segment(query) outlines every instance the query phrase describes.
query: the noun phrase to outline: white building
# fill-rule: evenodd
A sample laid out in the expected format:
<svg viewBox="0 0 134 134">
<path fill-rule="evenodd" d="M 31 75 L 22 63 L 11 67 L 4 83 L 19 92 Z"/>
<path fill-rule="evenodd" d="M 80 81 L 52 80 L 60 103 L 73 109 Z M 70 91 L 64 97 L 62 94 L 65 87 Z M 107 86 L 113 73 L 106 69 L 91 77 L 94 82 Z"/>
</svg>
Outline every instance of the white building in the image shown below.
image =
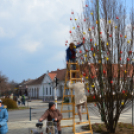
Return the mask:
<svg viewBox="0 0 134 134">
<path fill-rule="evenodd" d="M 54 100 L 55 92 L 56 91 L 57 97 L 58 99 L 62 99 L 64 87 L 64 81 L 65 77 L 66 69 L 62 69 L 62 70 L 57 69 L 57 71 L 54 71 L 48 72 L 44 74 L 38 78 L 27 84 L 27 86 L 28 94 L 29 98 L 40 99 L 44 99 L 46 101 Z M 55 91 L 56 86 L 55 81 L 55 77 L 59 78 L 58 79 L 58 83 L 59 83 L 57 87 L 57 91 L 56 89 Z"/>
</svg>

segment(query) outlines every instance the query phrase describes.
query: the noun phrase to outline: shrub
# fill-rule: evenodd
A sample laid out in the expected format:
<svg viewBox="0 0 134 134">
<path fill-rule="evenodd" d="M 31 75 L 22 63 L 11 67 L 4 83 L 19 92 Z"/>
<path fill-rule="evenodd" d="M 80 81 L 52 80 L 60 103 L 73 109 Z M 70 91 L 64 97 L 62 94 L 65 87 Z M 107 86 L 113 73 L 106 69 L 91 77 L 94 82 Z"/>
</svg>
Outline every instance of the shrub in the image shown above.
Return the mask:
<svg viewBox="0 0 134 134">
<path fill-rule="evenodd" d="M 3 98 L 2 101 L 3 105 L 6 105 L 8 107 L 6 108 L 13 109 L 18 108 L 18 107 L 15 101 L 9 98 Z"/>
</svg>

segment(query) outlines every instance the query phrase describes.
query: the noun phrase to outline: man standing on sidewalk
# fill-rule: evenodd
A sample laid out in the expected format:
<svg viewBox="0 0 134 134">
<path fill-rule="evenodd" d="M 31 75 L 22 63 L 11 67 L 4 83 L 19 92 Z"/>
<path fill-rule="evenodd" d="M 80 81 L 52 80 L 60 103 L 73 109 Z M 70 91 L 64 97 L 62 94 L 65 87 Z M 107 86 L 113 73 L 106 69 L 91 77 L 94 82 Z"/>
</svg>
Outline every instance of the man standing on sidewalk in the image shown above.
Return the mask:
<svg viewBox="0 0 134 134">
<path fill-rule="evenodd" d="M 49 105 L 49 109 L 45 111 L 45 112 L 41 117 L 39 120 L 41 122 L 46 119 L 48 120 L 46 121 L 52 121 L 57 122 L 57 124 L 58 134 L 61 134 L 61 130 L 60 121 L 62 119 L 62 115 L 59 110 L 55 108 L 55 103 L 54 102 L 50 102 Z"/>
</svg>

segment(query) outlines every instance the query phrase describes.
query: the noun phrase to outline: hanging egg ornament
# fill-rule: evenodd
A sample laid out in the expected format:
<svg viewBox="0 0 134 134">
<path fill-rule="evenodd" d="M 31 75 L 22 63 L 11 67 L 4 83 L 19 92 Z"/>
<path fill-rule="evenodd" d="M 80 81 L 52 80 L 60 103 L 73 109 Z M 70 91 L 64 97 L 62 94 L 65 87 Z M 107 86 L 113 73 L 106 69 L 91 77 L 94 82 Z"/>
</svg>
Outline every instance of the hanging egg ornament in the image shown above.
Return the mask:
<svg viewBox="0 0 134 134">
<path fill-rule="evenodd" d="M 120 104 L 124 105 L 124 102 L 123 102 Z"/>
<path fill-rule="evenodd" d="M 119 19 L 119 17 L 116 17 L 116 19 Z"/>
<path fill-rule="evenodd" d="M 87 87 L 87 90 L 89 90 L 89 87 Z"/>
<path fill-rule="evenodd" d="M 94 31 L 94 26 L 92 28 Z"/>
<path fill-rule="evenodd" d="M 92 79 L 94 79 L 94 76 L 91 76 Z"/>
<path fill-rule="evenodd" d="M 107 47 L 109 45 L 108 41 L 107 43 Z"/>
<path fill-rule="evenodd" d="M 84 57 L 87 57 L 87 54 L 85 54 Z"/>
<path fill-rule="evenodd" d="M 107 21 L 110 23 L 108 24 L 111 24 L 111 20 Z"/>
<path fill-rule="evenodd" d="M 93 15 L 93 12 L 92 12 L 89 14 Z"/>
<path fill-rule="evenodd" d="M 121 56 L 120 58 L 120 62 L 122 60 Z"/>
<path fill-rule="evenodd" d="M 106 60 L 108 61 L 109 59 L 107 56 Z"/>
<path fill-rule="evenodd" d="M 124 72 L 127 73 L 126 69 Z"/>
<path fill-rule="evenodd" d="M 90 27 L 88 30 L 91 31 Z"/>
<path fill-rule="evenodd" d="M 90 42 L 92 42 L 92 39 L 90 39 Z"/>
<path fill-rule="evenodd" d="M 83 57 L 81 57 L 81 60 L 83 60 Z"/>
<path fill-rule="evenodd" d="M 86 21 L 86 19 L 83 20 Z"/>
<path fill-rule="evenodd" d="M 129 51 L 130 54 L 132 54 L 132 51 Z"/>
<path fill-rule="evenodd" d="M 103 70 L 103 74 L 106 74 L 106 72 L 107 71 Z"/>
<path fill-rule="evenodd" d="M 95 87 L 93 83 L 92 88 L 94 88 Z"/>
<path fill-rule="evenodd" d="M 83 37 L 83 40 L 85 40 L 85 37 Z"/>
<path fill-rule="evenodd" d="M 101 63 L 101 60 L 100 60 L 97 62 Z"/>
<path fill-rule="evenodd" d="M 122 37 L 122 34 L 120 34 L 120 37 Z"/>
<path fill-rule="evenodd" d="M 88 75 L 87 77 L 84 78 L 88 79 Z"/>
<path fill-rule="evenodd" d="M 94 52 L 93 57 L 95 57 L 95 53 Z"/>
<path fill-rule="evenodd" d="M 77 29 L 78 28 L 81 26 L 77 25 Z"/>
<path fill-rule="evenodd" d="M 82 53 L 82 50 L 80 50 L 79 53 Z"/>
<path fill-rule="evenodd" d="M 91 47 L 91 51 L 95 50 L 93 49 L 95 48 Z"/>
<path fill-rule="evenodd" d="M 130 61 L 129 57 L 128 59 L 127 57 L 127 61 Z"/>
<path fill-rule="evenodd" d="M 120 51 L 120 55 L 121 54 L 124 52 Z"/>
<path fill-rule="evenodd" d="M 87 32 L 83 32 L 84 36 L 86 33 Z"/>
<path fill-rule="evenodd" d="M 71 14 L 74 14 L 74 12 L 71 12 Z"/>
<path fill-rule="evenodd" d="M 88 7 L 87 3 L 86 6 L 87 7 Z"/>
<path fill-rule="evenodd" d="M 72 20 L 72 18 L 69 19 Z"/>
<path fill-rule="evenodd" d="M 86 73 L 83 73 L 84 78 L 86 75 Z"/>
<path fill-rule="evenodd" d="M 75 17 L 75 22 L 77 20 Z"/>
<path fill-rule="evenodd" d="M 130 41 L 130 40 L 128 40 L 127 42 L 129 45 Z"/>
<path fill-rule="evenodd" d="M 97 45 L 95 42 L 95 47 Z"/>
<path fill-rule="evenodd" d="M 95 95 L 94 94 L 93 99 L 95 99 Z"/>
<path fill-rule="evenodd" d="M 112 37 L 112 34 L 110 34 L 109 37 Z"/>
<path fill-rule="evenodd" d="M 73 47 L 76 49 L 76 46 Z"/>
<path fill-rule="evenodd" d="M 113 82 L 111 79 L 110 83 L 112 84 Z"/>
<path fill-rule="evenodd" d="M 96 24 L 98 24 L 98 20 L 96 20 Z"/>
<path fill-rule="evenodd" d="M 75 27 L 72 28 L 75 29 Z"/>
<path fill-rule="evenodd" d="M 67 46 L 67 44 L 64 45 Z"/>
<path fill-rule="evenodd" d="M 69 33 L 73 33 L 72 32 L 70 29 Z"/>
<path fill-rule="evenodd" d="M 117 26 L 115 26 L 115 29 L 117 29 Z"/>
<path fill-rule="evenodd" d="M 127 37 L 125 34 L 124 38 L 128 38 Z"/>
</svg>

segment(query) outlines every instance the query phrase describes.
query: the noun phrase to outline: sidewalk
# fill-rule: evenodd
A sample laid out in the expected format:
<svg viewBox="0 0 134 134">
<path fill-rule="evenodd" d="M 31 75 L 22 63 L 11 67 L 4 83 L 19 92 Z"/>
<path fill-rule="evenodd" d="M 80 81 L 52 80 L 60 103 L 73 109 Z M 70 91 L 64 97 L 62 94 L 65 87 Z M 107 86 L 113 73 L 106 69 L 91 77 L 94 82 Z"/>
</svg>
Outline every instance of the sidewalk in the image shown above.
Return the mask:
<svg viewBox="0 0 134 134">
<path fill-rule="evenodd" d="M 36 129 L 35 125 L 37 122 L 37 120 L 33 120 L 35 121 L 30 121 L 24 122 L 26 121 L 22 122 L 21 121 L 19 122 L 8 122 L 9 134 L 29 134 L 28 131 L 29 133 L 29 128 L 33 128 Z M 72 127 L 67 127 L 69 128 L 63 128 L 62 131 L 63 134 L 73 134 L 72 129 Z M 74 123 L 73 122 L 69 120 L 70 121 L 61 121 L 61 126 L 68 125 L 69 124 L 70 126 L 70 122 Z M 77 125 L 76 130 L 76 132 L 79 132 L 83 131 L 81 128 L 82 125 L 77 126 L 79 125 Z M 76 119 L 76 122 L 78 122 L 78 119 Z M 96 123 L 92 121 L 91 121 L 91 123 Z M 44 128 L 45 130 L 45 125 Z M 96 134 L 95 132 L 94 134 Z"/>
</svg>

